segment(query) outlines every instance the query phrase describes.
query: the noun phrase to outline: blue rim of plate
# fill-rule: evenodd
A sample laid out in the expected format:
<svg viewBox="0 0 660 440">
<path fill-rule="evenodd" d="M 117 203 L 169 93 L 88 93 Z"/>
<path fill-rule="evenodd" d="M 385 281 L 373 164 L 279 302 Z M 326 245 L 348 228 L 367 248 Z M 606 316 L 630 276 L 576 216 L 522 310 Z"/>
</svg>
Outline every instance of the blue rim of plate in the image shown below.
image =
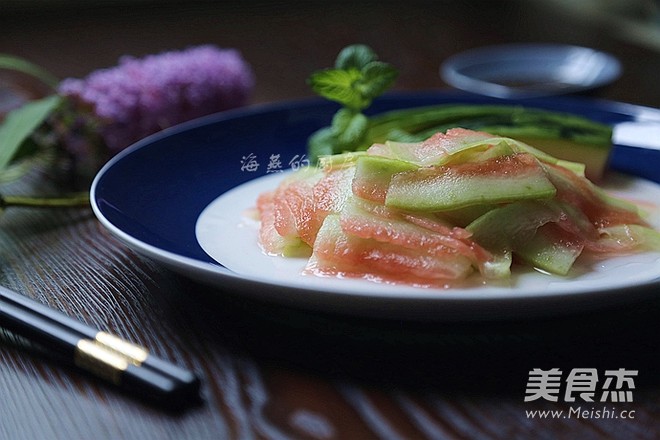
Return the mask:
<svg viewBox="0 0 660 440">
<path fill-rule="evenodd" d="M 163 130 L 136 143 L 113 158 L 99 171 L 92 184 L 90 192 L 92 208 L 99 221 L 113 235 L 134 250 L 196 280 L 229 290 L 253 290 L 262 288 L 272 292 L 273 300 L 296 304 L 302 292 L 291 292 L 289 288 L 247 280 L 225 268 L 206 254 L 197 241 L 195 234 L 195 224 L 201 212 L 221 194 L 247 181 L 266 175 L 266 160 L 273 152 L 288 157 L 306 154 L 306 138 L 317 129 L 327 125 L 332 115 L 339 107 L 334 103 L 318 99 L 304 99 L 241 108 L 207 116 Z M 368 112 L 374 114 L 393 109 L 439 104 L 495 104 L 518 105 L 572 113 L 611 125 L 647 118 L 660 122 L 660 110 L 623 103 L 574 97 L 538 98 L 519 100 L 502 99 L 451 91 L 391 93 L 376 100 Z M 634 146 L 615 145 L 610 160 L 610 168 L 656 181 L 660 180 L 658 169 L 660 151 L 641 149 Z M 373 306 L 373 295 L 362 297 L 358 293 L 339 309 L 354 306 L 359 310 Z M 318 293 L 313 306 L 332 308 L 336 300 L 334 292 Z M 250 155 L 262 162 L 257 171 L 240 170 Z M 409 301 L 392 299 L 385 302 L 378 307 L 392 308 L 401 305 L 408 306 Z M 430 298 L 417 297 L 415 310 L 438 301 Z M 486 309 L 504 305 L 493 298 L 493 303 L 483 302 Z M 514 308 L 528 308 L 523 295 Z M 535 305 L 542 305 L 543 301 L 535 297 Z"/>
</svg>

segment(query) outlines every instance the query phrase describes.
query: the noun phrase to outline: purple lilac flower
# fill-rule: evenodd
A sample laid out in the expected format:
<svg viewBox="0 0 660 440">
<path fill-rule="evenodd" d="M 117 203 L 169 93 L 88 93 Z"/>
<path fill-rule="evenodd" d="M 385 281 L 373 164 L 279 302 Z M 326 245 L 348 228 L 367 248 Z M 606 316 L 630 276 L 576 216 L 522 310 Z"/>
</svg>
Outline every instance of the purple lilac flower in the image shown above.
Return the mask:
<svg viewBox="0 0 660 440">
<path fill-rule="evenodd" d="M 165 128 L 194 118 L 246 104 L 254 84 L 253 72 L 238 51 L 233 49 L 221 49 L 211 45 L 203 45 L 180 51 L 172 51 L 144 57 L 140 59 L 128 56 L 122 57 L 116 67 L 94 71 L 84 79 L 67 79 L 61 82 L 58 92 L 72 101 L 74 107 L 90 108 L 98 124 L 99 133 L 111 155 L 142 138 Z"/>
</svg>

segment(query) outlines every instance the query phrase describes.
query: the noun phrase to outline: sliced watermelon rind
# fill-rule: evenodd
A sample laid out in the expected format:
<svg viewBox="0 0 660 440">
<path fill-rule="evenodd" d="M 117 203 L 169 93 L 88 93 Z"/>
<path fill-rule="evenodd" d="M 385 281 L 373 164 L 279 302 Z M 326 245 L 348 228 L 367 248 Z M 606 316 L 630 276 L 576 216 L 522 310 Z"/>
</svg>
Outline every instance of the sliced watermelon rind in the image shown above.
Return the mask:
<svg viewBox="0 0 660 440">
<path fill-rule="evenodd" d="M 321 159 L 321 167 L 303 169 L 286 178 L 278 188 L 260 198 L 258 204 L 261 219 L 260 242 L 266 252 L 286 256 L 310 255 L 306 271 L 323 276 L 353 277 L 423 286 L 440 286 L 445 282 L 464 279 L 476 272 L 484 279 L 507 279 L 518 261 L 543 271 L 567 277 L 577 260 L 586 254 L 604 256 L 650 249 L 660 250 L 660 233 L 646 226 L 636 206 L 610 196 L 584 177 L 582 165 L 560 160 L 515 140 L 463 129 L 452 129 L 418 143 L 387 142 L 374 145 L 366 151 L 330 156 Z"/>
<path fill-rule="evenodd" d="M 471 206 L 498 203 L 509 203 L 521 200 L 547 199 L 555 195 L 556 189 L 547 177 L 545 172 L 534 158 L 526 154 L 492 158 L 477 164 L 461 164 L 454 166 L 432 167 L 409 172 L 398 173 L 392 177 L 385 201 L 387 206 L 403 209 L 426 211 L 438 211 L 453 210 Z"/>
</svg>

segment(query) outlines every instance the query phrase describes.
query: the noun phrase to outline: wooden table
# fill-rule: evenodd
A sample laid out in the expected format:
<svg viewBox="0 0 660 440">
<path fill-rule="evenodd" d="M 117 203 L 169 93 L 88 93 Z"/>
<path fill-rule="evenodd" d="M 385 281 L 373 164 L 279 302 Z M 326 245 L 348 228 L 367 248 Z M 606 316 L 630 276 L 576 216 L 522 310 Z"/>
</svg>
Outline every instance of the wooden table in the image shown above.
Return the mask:
<svg viewBox="0 0 660 440">
<path fill-rule="evenodd" d="M 70 367 L 62 366 L 40 353 L 0 341 L 0 439 L 228 439 L 232 438 L 305 439 L 421 438 L 572 439 L 652 439 L 660 437 L 660 394 L 657 321 L 660 316 L 660 302 L 656 298 L 612 308 L 543 319 L 446 323 L 367 319 L 314 312 L 245 299 L 235 293 L 213 289 L 173 273 L 119 243 L 103 229 L 88 208 L 51 212 L 16 208 L 0 217 L 0 283 L 80 320 L 143 345 L 153 353 L 197 372 L 201 377 L 203 402 L 181 411 L 166 411 L 108 386 Z M 311 96 L 304 79 L 312 71 L 329 65 L 343 45 L 362 41 L 402 71 L 395 88 L 402 90 L 445 88 L 437 73 L 441 60 L 456 52 L 485 44 L 525 41 L 575 43 L 609 51 L 621 59 L 625 71 L 618 82 L 596 93 L 596 97 L 660 107 L 660 53 L 601 20 L 591 20 L 538 3 L 506 1 L 458 2 L 237 2 L 235 6 L 205 2 L 132 3 L 128 5 L 92 7 L 85 3 L 58 10 L 30 11 L 7 6 L 0 10 L 0 51 L 27 57 L 61 77 L 82 76 L 96 68 L 113 65 L 122 54 L 140 55 L 207 42 L 240 49 L 256 71 L 255 103 Z M 523 401 L 531 369 L 561 368 L 564 373 L 580 368 L 637 370 L 633 402 L 605 405 L 619 417 L 529 417 L 529 410 L 569 410 L 580 402 Z M 49 189 L 49 177 L 37 173 L 2 191 L 26 192 Z M 581 410 L 602 410 L 603 403 L 583 404 Z"/>
</svg>

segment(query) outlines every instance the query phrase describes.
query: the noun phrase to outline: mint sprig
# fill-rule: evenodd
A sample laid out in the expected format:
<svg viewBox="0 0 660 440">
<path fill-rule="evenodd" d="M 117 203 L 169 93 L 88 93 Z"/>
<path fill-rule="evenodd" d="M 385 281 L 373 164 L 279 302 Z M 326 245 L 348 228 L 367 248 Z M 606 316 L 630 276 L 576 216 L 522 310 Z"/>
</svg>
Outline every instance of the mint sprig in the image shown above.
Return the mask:
<svg viewBox="0 0 660 440">
<path fill-rule="evenodd" d="M 313 161 L 320 156 L 354 150 L 364 139 L 368 131 L 368 118 L 361 112 L 370 106 L 373 100 L 387 90 L 394 83 L 399 73 L 392 65 L 379 61 L 374 51 L 367 46 L 358 44 L 346 47 L 337 55 L 334 68 L 319 70 L 309 77 L 308 82 L 313 90 L 322 97 L 337 102 L 343 106 L 334 116 L 331 125 L 316 132 L 309 139 L 308 151 Z"/>
</svg>

